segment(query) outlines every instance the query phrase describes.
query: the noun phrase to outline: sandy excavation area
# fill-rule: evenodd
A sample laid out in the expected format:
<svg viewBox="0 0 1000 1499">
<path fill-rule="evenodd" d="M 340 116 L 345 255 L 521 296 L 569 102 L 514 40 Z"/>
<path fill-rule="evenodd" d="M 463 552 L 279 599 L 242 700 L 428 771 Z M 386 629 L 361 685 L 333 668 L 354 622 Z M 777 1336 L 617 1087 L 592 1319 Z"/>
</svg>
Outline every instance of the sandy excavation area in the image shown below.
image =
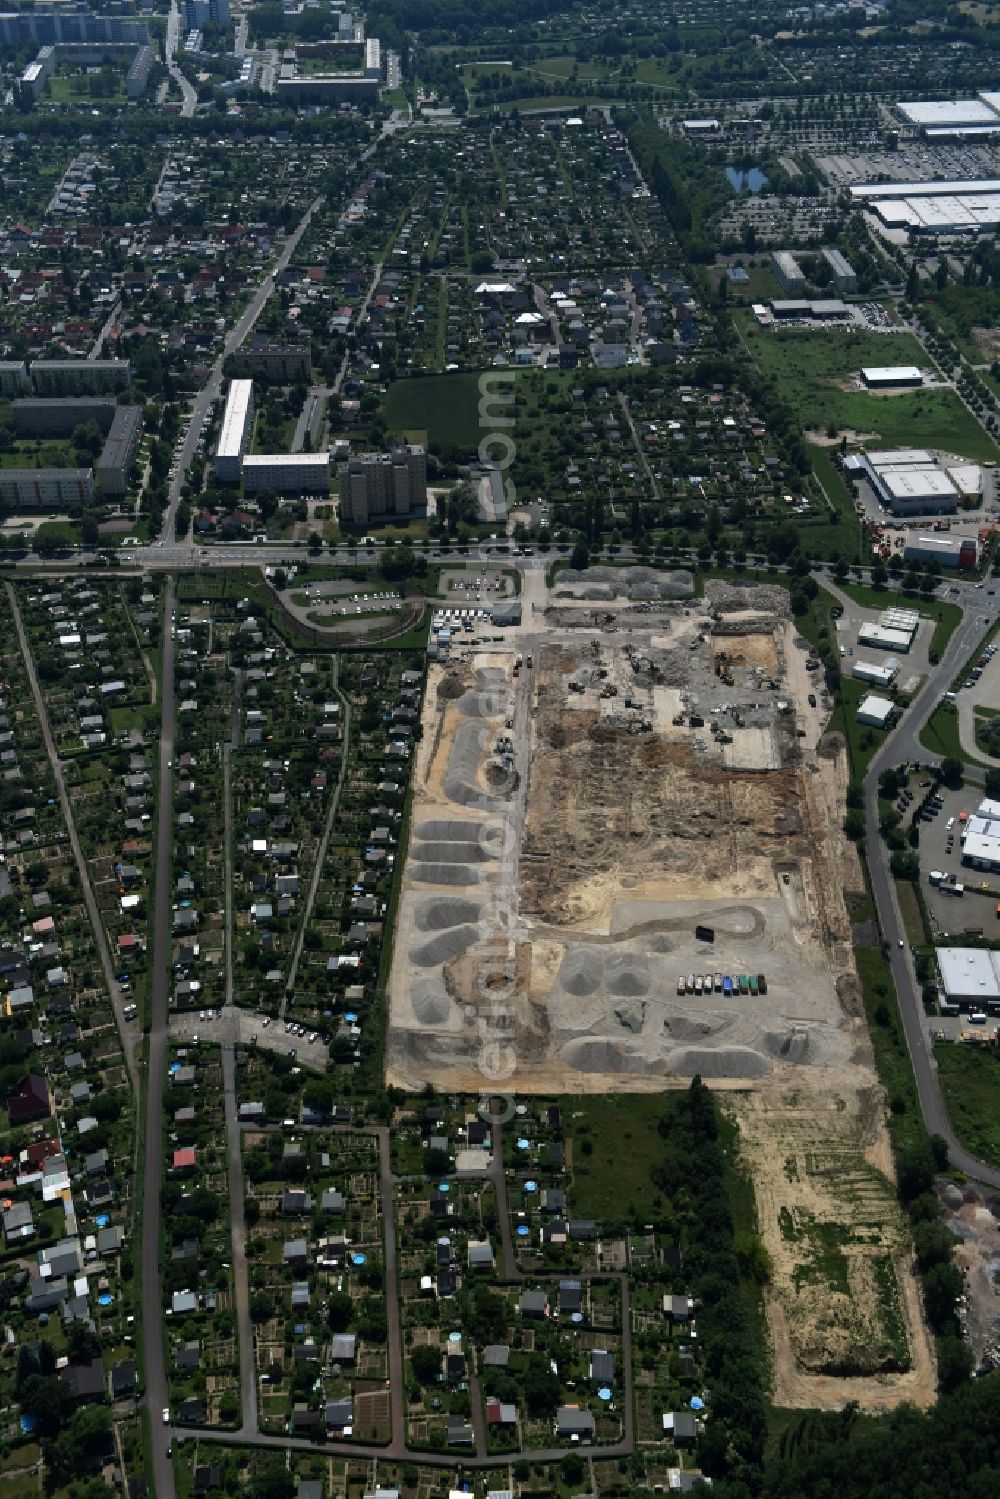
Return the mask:
<svg viewBox="0 0 1000 1499">
<path fill-rule="evenodd" d="M 730 1093 L 757 1189 L 760 1231 L 775 1267 L 771 1292 L 779 1404 L 880 1406 L 934 1398 L 933 1364 L 907 1273 L 905 1239 L 887 1178 L 891 1165 L 856 977 L 844 891 L 859 887 L 860 870 L 841 833 L 844 772 L 842 747 L 820 739 L 824 717 L 821 678 L 787 616 L 787 593 L 765 586 L 710 585 L 706 601 L 595 602 L 566 597 L 532 611 L 517 635 L 486 653 L 431 666 L 390 982 L 387 1081 L 410 1090 L 541 1092 L 660 1090 L 698 1074 Z M 835 1144 L 821 1162 L 814 1135 L 828 1124 Z M 855 1185 L 842 1190 L 834 1157 Z"/>
</svg>

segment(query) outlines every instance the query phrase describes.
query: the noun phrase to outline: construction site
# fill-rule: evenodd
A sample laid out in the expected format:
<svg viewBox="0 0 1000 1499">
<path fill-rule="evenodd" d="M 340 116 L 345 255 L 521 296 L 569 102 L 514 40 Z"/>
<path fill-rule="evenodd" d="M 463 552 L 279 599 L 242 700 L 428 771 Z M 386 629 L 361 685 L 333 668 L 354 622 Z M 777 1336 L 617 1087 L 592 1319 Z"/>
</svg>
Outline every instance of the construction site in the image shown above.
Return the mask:
<svg viewBox="0 0 1000 1499">
<path fill-rule="evenodd" d="M 683 1084 L 696 1074 L 727 1091 L 753 1170 L 762 1237 L 771 1257 L 777 1389 L 781 1404 L 821 1404 L 854 1399 L 869 1408 L 934 1398 L 933 1364 L 906 1269 L 906 1239 L 888 1182 L 891 1165 L 853 956 L 844 891 L 863 886 L 857 858 L 841 833 L 846 772 L 842 743 L 820 740 L 826 716 L 820 667 L 794 629 L 784 589 L 709 582 L 704 599 L 637 601 L 612 589 L 602 602 L 565 596 L 531 606 L 520 629 L 490 649 L 474 646 L 430 669 L 390 982 L 387 1081 L 399 1087 L 482 1094 L 652 1091 Z M 838 1274 L 832 1281 L 802 1268 L 837 1224 Z M 836 1191 L 836 1157 L 867 1184 L 865 1191 Z M 814 1134 L 819 1120 L 833 1120 L 821 1159 Z M 725 980 L 755 976 L 754 990 Z M 881 1299 L 864 1294 L 874 1275 Z"/>
</svg>

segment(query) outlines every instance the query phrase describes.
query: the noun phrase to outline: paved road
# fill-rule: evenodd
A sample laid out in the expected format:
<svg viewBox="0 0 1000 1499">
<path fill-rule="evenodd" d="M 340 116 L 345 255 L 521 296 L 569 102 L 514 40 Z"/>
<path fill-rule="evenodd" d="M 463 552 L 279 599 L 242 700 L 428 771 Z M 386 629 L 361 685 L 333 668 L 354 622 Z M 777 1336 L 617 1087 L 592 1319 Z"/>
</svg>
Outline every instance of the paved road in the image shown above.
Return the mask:
<svg viewBox="0 0 1000 1499">
<path fill-rule="evenodd" d="M 306 934 L 318 891 L 334 821 L 339 803 L 348 764 L 351 726 L 349 701 L 339 688 L 337 679 L 338 659 L 335 655 L 331 660 L 334 675 L 332 690 L 341 706 L 343 716 L 342 729 L 343 735 L 338 779 L 333 789 L 325 821 L 317 848 L 309 887 L 299 923 L 279 1011 L 279 1019 L 283 1020 L 287 1009 L 289 995 L 293 992 Z"/>
<path fill-rule="evenodd" d="M 172 1464 L 166 1455 L 170 1432 L 161 1425 L 161 1410 L 169 1404 L 164 1351 L 164 1323 L 160 1273 L 161 1189 L 162 1180 L 164 1091 L 167 1044 L 168 993 L 171 963 L 172 852 L 173 844 L 173 773 L 175 719 L 173 618 L 175 605 L 175 579 L 169 578 L 166 587 L 162 667 L 162 695 L 152 975 L 146 1107 L 145 1158 L 141 1255 L 142 1313 L 146 1375 L 146 1392 L 152 1438 L 153 1491 L 158 1499 L 173 1499 L 175 1491 Z"/>
<path fill-rule="evenodd" d="M 7 582 L 6 590 L 46 749 L 55 780 L 63 816 L 77 869 L 100 963 L 110 997 L 133 1093 L 138 1104 L 138 1069 L 136 1050 L 141 1040 L 141 1030 L 137 1021 L 131 1024 L 124 1019 L 123 1006 L 102 921 L 90 878 L 89 869 L 80 845 L 65 783 L 63 769 L 53 738 L 44 699 L 38 680 L 34 662 L 13 587 Z"/>
<path fill-rule="evenodd" d="M 175 58 L 179 46 L 180 18 L 176 0 L 171 0 L 171 6 L 167 20 L 165 47 L 165 64 L 172 80 L 181 92 L 182 97 L 181 116 L 187 118 L 194 116 L 197 105 L 197 93 L 176 63 Z"/>
<path fill-rule="evenodd" d="M 221 350 L 211 369 L 208 379 L 193 402 L 189 429 L 178 459 L 176 474 L 168 490 L 168 503 L 165 511 L 160 544 L 164 548 L 173 543 L 176 516 L 187 471 L 196 453 L 202 425 L 212 402 L 220 397 L 224 380 L 223 363 L 242 343 L 255 324 L 273 289 L 276 277 L 286 269 L 322 198 L 317 196 L 287 239 L 278 257 L 225 339 Z M 182 548 L 187 552 L 190 566 L 191 547 Z"/>
</svg>

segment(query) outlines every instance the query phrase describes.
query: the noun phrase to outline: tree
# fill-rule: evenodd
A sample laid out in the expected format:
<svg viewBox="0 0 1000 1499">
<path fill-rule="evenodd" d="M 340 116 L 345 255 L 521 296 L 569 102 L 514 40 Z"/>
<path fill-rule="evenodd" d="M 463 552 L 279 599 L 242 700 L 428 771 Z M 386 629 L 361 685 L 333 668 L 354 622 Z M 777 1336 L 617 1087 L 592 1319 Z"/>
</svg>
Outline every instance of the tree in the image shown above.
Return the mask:
<svg viewBox="0 0 1000 1499">
<path fill-rule="evenodd" d="M 335 1333 L 344 1333 L 350 1325 L 354 1314 L 354 1304 L 352 1299 L 349 1295 L 339 1292 L 332 1292 L 328 1299 L 328 1320 L 331 1331 Z"/>
<path fill-rule="evenodd" d="M 964 771 L 964 762 L 955 756 L 947 756 L 941 761 L 940 772 L 943 780 L 951 786 L 961 785 Z"/>
<path fill-rule="evenodd" d="M 411 1354 L 411 1364 L 414 1375 L 421 1385 L 429 1385 L 436 1382 L 442 1373 L 442 1356 L 439 1348 L 428 1345 L 421 1345 L 414 1348 Z"/>
<path fill-rule="evenodd" d="M 580 571 L 585 571 L 589 568 L 590 562 L 589 549 L 584 541 L 578 540 L 574 546 L 571 554 L 570 565 L 573 570 Z"/>
</svg>

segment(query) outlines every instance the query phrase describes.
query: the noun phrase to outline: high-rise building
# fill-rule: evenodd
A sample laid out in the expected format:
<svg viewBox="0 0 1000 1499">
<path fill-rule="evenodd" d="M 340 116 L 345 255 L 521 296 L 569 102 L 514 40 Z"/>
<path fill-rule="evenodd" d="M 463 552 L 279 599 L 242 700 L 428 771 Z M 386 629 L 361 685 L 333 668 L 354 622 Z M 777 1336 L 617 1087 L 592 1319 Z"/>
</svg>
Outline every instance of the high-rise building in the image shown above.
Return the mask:
<svg viewBox="0 0 1000 1499">
<path fill-rule="evenodd" d="M 370 521 L 398 518 L 407 518 L 425 511 L 427 502 L 426 453 L 421 445 L 410 444 L 395 448 L 386 453 L 372 452 L 362 454 L 339 465 L 340 495 L 339 517 L 342 524 L 365 527 Z"/>
</svg>

